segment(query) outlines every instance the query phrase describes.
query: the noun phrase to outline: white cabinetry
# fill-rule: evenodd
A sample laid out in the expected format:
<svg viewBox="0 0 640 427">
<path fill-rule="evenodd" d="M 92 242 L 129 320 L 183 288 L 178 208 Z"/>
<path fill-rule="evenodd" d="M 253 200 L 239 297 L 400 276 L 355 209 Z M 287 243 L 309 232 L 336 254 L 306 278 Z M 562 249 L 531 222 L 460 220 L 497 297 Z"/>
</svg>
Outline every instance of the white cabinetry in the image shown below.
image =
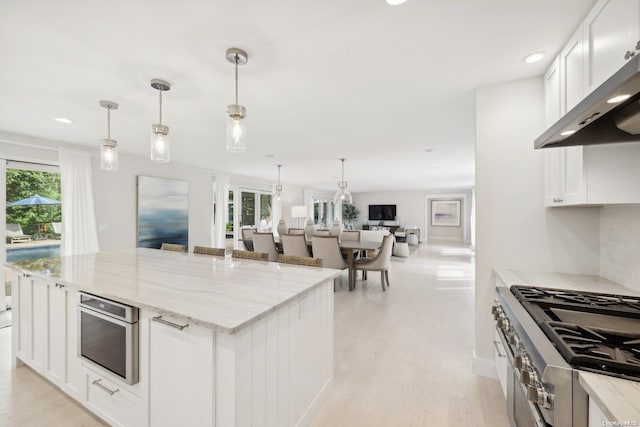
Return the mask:
<svg viewBox="0 0 640 427">
<path fill-rule="evenodd" d="M 640 36 L 640 0 L 599 0 L 585 20 L 583 26 L 583 41 L 585 52 L 585 96 L 589 93 L 624 65 L 628 58 L 638 53 Z"/>
<path fill-rule="evenodd" d="M 141 321 L 150 322 L 149 327 L 149 379 L 150 425 L 155 427 L 184 425 L 193 426 L 214 426 L 215 403 L 214 382 L 214 333 L 212 329 L 205 328 L 165 316 L 158 319 L 159 315 L 146 311 L 141 317 Z"/>
<path fill-rule="evenodd" d="M 86 393 L 85 405 L 96 414 L 113 426 L 148 426 L 146 407 L 142 399 L 134 394 L 120 383 L 115 382 L 108 378 L 89 369 L 85 369 Z"/>
<path fill-rule="evenodd" d="M 579 27 L 560 54 L 560 97 L 561 109 L 560 113 L 564 114 L 572 108 L 582 100 L 584 96 L 584 71 L 585 55 L 583 47 L 583 36 L 582 32 L 583 28 Z"/>
<path fill-rule="evenodd" d="M 588 427 L 599 427 L 608 425 L 612 424 L 606 417 L 602 411 L 591 397 L 589 397 L 588 408 Z"/>
<path fill-rule="evenodd" d="M 499 332 L 496 329 L 494 337 L 494 355 L 495 365 L 497 373 L 501 386 L 503 393 L 506 399 L 507 391 L 507 378 L 509 367 L 507 357 L 506 350 L 502 341 L 501 340 Z"/>
</svg>

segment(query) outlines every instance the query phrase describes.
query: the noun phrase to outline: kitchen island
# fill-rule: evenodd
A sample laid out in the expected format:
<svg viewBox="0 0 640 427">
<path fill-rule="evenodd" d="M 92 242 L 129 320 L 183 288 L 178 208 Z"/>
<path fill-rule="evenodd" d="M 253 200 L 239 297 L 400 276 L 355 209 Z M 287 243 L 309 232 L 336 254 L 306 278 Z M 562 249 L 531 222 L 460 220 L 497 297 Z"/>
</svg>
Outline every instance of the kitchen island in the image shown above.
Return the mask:
<svg viewBox="0 0 640 427">
<path fill-rule="evenodd" d="M 305 424 L 333 377 L 333 278 L 340 274 L 338 270 L 304 267 L 138 248 L 126 250 L 20 262 L 6 265 L 13 270 L 12 289 L 14 300 L 13 354 L 17 364 L 25 363 L 110 424 L 144 426 L 182 425 L 199 426 L 288 425 Z M 78 357 L 78 292 L 84 292 L 139 308 L 139 382 L 131 385 L 107 370 L 100 369 Z"/>
</svg>

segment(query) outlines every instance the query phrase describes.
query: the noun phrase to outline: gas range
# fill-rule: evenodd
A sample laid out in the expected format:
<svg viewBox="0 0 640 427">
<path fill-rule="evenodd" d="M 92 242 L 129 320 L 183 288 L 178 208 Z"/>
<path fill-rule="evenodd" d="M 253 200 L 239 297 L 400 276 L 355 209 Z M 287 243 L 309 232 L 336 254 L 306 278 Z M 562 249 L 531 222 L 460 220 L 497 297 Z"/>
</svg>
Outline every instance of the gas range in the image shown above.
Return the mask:
<svg viewBox="0 0 640 427">
<path fill-rule="evenodd" d="M 535 426 L 574 427 L 587 425 L 588 413 L 588 397 L 578 382 L 578 371 L 582 370 L 640 381 L 640 297 L 524 286 L 513 286 L 509 288 L 498 286 L 496 302 L 492 310 L 496 324 L 496 330 L 506 352 L 511 369 L 507 377 L 507 408 L 512 426 Z"/>
</svg>

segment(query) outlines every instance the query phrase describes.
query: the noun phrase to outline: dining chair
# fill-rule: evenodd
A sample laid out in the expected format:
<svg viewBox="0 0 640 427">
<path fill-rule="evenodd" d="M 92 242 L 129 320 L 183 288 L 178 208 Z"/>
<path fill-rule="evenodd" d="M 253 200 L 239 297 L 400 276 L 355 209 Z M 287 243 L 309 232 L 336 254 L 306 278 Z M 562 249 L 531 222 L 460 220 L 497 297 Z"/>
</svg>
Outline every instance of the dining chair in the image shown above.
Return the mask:
<svg viewBox="0 0 640 427">
<path fill-rule="evenodd" d="M 185 245 L 177 244 L 165 243 L 163 242 L 160 249 L 163 250 L 181 252 L 187 252 L 188 250 L 187 246 Z"/>
<path fill-rule="evenodd" d="M 223 257 L 227 254 L 225 248 L 218 248 L 199 246 L 194 246 L 193 254 L 198 254 L 216 256 Z"/>
<path fill-rule="evenodd" d="M 280 263 L 298 265 L 316 267 L 323 267 L 323 259 L 305 256 L 279 255 L 278 258 L 278 262 Z"/>
<path fill-rule="evenodd" d="M 312 247 L 313 257 L 322 259 L 322 265 L 326 268 L 331 268 L 344 270 L 349 267 L 343 258 L 339 245 L 338 236 L 321 236 L 315 235 L 312 240 Z M 334 280 L 334 291 L 335 289 L 335 278 Z"/>
<path fill-rule="evenodd" d="M 327 236 L 331 236 L 330 231 L 331 230 L 316 230 L 315 232 L 314 230 L 313 236 L 321 236 L 325 237 Z"/>
<path fill-rule="evenodd" d="M 232 258 L 241 259 L 248 259 L 253 260 L 268 261 L 268 254 L 254 251 L 232 250 Z"/>
<path fill-rule="evenodd" d="M 310 256 L 306 238 L 304 234 L 286 234 L 281 237 L 284 255 L 288 255 L 306 257 Z"/>
<path fill-rule="evenodd" d="M 256 252 L 262 252 L 268 254 L 268 260 L 271 262 L 276 262 L 278 258 L 278 251 L 277 251 L 273 233 L 253 232 L 253 247 Z"/>
<path fill-rule="evenodd" d="M 258 230 L 255 228 L 242 228 L 241 231 L 242 238 L 244 246 L 245 247 L 247 251 L 252 251 L 254 250 L 253 239 L 253 234 Z"/>
<path fill-rule="evenodd" d="M 304 228 L 289 228 L 287 234 L 293 234 L 297 235 L 300 234 L 304 235 L 305 231 Z"/>
<path fill-rule="evenodd" d="M 360 232 L 359 230 L 353 231 L 355 230 L 343 230 L 341 240 L 346 241 L 360 241 Z"/>
<path fill-rule="evenodd" d="M 386 287 L 390 287 L 388 273 L 391 257 L 394 240 L 393 235 L 388 235 L 383 238 L 382 245 L 377 255 L 373 258 L 362 258 L 354 262 L 354 270 L 363 270 L 363 276 L 368 271 L 381 271 L 381 282 L 382 290 L 386 292 L 385 283 L 386 280 Z"/>
</svg>

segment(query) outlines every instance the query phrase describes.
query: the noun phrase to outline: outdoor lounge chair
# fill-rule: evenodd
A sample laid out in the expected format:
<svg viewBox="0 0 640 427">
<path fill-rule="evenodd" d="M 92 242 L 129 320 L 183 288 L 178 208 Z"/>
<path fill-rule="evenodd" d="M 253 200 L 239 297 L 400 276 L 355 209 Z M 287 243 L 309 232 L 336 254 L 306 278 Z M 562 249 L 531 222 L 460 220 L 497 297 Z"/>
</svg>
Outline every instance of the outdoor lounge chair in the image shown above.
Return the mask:
<svg viewBox="0 0 640 427">
<path fill-rule="evenodd" d="M 31 241 L 32 239 L 31 235 L 25 235 L 23 232 L 20 224 L 6 224 L 6 233 L 7 243 L 26 242 Z"/>
</svg>

